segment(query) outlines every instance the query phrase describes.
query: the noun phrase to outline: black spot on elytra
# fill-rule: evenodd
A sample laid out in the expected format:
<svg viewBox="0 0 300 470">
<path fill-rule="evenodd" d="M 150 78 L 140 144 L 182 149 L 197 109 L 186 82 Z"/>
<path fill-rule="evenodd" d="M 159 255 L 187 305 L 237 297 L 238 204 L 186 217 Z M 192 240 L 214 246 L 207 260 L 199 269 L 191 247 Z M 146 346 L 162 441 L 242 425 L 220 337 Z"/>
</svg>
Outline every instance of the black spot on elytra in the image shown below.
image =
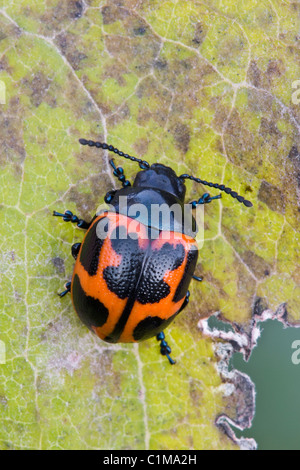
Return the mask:
<svg viewBox="0 0 300 470">
<path fill-rule="evenodd" d="M 173 301 L 176 302 L 180 301 L 180 300 L 186 296 L 186 295 L 191 278 L 194 273 L 196 267 L 198 255 L 198 250 L 196 249 L 191 249 L 188 254 L 187 257 L 187 262 L 185 268 L 184 275 L 183 275 L 174 295 Z"/>
<path fill-rule="evenodd" d="M 137 273 L 140 271 L 145 253 L 144 251 L 140 250 L 137 239 L 132 238 L 136 234 L 127 234 L 126 228 L 122 226 L 118 226 L 112 233 L 110 238 L 113 250 L 122 257 L 120 264 L 117 266 L 109 266 L 104 269 L 103 276 L 110 291 L 114 292 L 120 299 L 128 298 L 135 288 L 137 279 Z"/>
<path fill-rule="evenodd" d="M 99 327 L 103 326 L 106 323 L 109 313 L 108 309 L 99 300 L 87 295 L 81 285 L 80 280 L 77 274 L 76 274 L 73 282 L 71 291 L 75 308 L 78 315 L 81 320 L 90 330 L 92 326 Z"/>
<path fill-rule="evenodd" d="M 111 238 L 112 247 L 116 253 L 122 256 L 119 266 L 108 266 L 103 272 L 103 276 L 107 284 L 108 288 L 122 299 L 128 298 L 125 308 L 114 329 L 105 339 L 105 341 L 114 343 L 118 341 L 127 322 L 134 304 L 136 300 L 143 304 L 158 302 L 169 294 L 171 288 L 162 280 L 167 270 L 174 270 L 182 264 L 185 254 L 184 247 L 178 244 L 175 249 L 171 244 L 166 242 L 159 250 L 151 250 L 147 251 L 139 249 L 138 240 L 127 237 L 127 239 L 120 239 L 120 235 L 125 231 L 125 227 L 120 226 L 118 231 L 116 230 L 112 233 Z M 151 323 L 147 338 L 151 337 L 158 333 L 169 324 L 171 320 L 167 320 L 162 327 L 160 318 L 153 320 L 146 320 Z M 135 332 L 137 340 L 140 338 L 146 339 L 147 326 L 144 320 Z"/>
<path fill-rule="evenodd" d="M 184 246 L 180 244 L 176 245 L 176 247 L 166 242 L 159 250 L 152 251 L 143 273 L 139 286 L 136 299 L 142 304 L 155 303 L 168 296 L 170 292 L 170 286 L 162 280 L 167 271 L 172 271 L 178 268 L 183 263 L 185 256 Z"/>
<path fill-rule="evenodd" d="M 159 333 L 164 329 L 171 323 L 179 312 L 177 312 L 166 320 L 162 319 L 159 317 L 153 317 L 149 316 L 144 319 L 138 324 L 134 330 L 133 335 L 135 341 L 140 341 L 145 340 L 151 338 Z"/>
<path fill-rule="evenodd" d="M 96 275 L 98 267 L 99 261 L 99 256 L 104 240 L 104 239 L 98 237 L 97 232 L 97 227 L 98 223 L 95 223 L 90 229 L 87 233 L 86 237 L 83 244 L 80 255 L 80 262 L 89 275 L 92 276 Z M 108 218 L 105 217 L 99 221 L 104 224 L 106 220 L 108 224 Z"/>
</svg>

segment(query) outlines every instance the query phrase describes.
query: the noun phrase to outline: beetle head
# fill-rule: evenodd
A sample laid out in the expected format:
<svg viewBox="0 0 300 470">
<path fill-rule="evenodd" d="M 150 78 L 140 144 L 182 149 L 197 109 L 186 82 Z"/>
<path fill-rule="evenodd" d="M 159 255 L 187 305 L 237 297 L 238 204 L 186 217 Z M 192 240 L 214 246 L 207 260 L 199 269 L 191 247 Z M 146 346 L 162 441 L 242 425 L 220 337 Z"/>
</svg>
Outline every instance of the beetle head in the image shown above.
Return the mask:
<svg viewBox="0 0 300 470">
<path fill-rule="evenodd" d="M 158 189 L 172 194 L 177 197 L 180 201 L 184 202 L 185 195 L 186 189 L 184 182 L 177 176 L 173 169 L 164 165 L 156 163 L 156 164 L 151 165 L 150 169 L 146 169 L 137 173 L 136 177 L 133 184 L 134 187 L 145 187 L 149 188 Z"/>
</svg>

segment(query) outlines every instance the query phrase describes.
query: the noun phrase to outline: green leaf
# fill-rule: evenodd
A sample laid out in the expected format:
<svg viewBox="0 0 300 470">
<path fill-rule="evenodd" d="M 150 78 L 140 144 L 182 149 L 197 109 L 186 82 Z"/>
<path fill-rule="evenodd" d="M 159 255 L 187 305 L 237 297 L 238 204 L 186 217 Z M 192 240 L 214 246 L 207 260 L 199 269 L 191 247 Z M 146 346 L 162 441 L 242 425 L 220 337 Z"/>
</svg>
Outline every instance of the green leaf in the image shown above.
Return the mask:
<svg viewBox="0 0 300 470">
<path fill-rule="evenodd" d="M 233 441 L 215 423 L 218 416 L 226 415 L 239 422 L 241 410 L 247 415 L 247 383 L 240 390 L 237 382 L 221 370 L 222 354 L 215 354 L 221 343 L 217 336 L 204 335 L 200 320 L 220 310 L 223 318 L 249 331 L 253 307 L 259 303 L 273 312 L 284 302 L 289 323 L 299 323 L 300 280 L 299 189 L 300 158 L 299 105 L 292 102 L 293 82 L 299 78 L 299 4 L 248 0 L 241 5 L 231 0 L 202 3 L 195 1 L 63 1 L 0 1 L 0 80 L 6 91 L 1 108 L 0 193 L 1 247 L 0 340 L 7 356 L 0 365 L 0 448 L 84 449 L 225 449 L 248 445 L 244 442 Z M 178 364 L 172 367 L 161 355 L 155 339 L 136 345 L 112 345 L 99 341 L 76 317 L 69 297 L 61 299 L 56 295 L 72 274 L 71 244 L 82 241 L 82 231 L 51 216 L 53 210 L 69 210 L 90 221 L 106 192 L 115 185 L 106 152 L 79 146 L 79 137 L 105 141 L 137 157 L 172 166 L 178 174 L 189 173 L 207 180 L 226 184 L 254 203 L 250 210 L 227 195 L 205 207 L 205 239 L 196 273 L 204 276 L 204 282 L 192 284 L 190 305 L 167 330 L 167 338 Z M 187 200 L 197 199 L 204 191 L 201 186 L 187 181 Z M 126 176 L 132 178 L 138 169 L 135 163 L 125 162 Z"/>
</svg>

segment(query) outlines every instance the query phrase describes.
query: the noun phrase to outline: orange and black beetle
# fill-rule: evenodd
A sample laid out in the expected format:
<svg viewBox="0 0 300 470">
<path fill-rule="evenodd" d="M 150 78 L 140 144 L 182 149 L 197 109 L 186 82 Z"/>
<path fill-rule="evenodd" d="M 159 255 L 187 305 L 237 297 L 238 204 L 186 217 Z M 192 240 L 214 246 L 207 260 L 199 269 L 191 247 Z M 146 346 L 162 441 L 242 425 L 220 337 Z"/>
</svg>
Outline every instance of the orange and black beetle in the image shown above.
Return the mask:
<svg viewBox="0 0 300 470">
<path fill-rule="evenodd" d="M 192 278 L 201 281 L 194 273 L 198 256 L 197 244 L 194 238 L 197 229 L 194 217 L 184 217 L 185 179 L 190 179 L 199 183 L 224 191 L 248 207 L 253 205 L 226 186 L 208 182 L 186 174 L 178 177 L 172 169 L 161 164 L 152 164 L 124 153 L 108 144 L 81 139 L 79 143 L 111 151 L 118 155 L 139 163 L 141 170 L 137 175 L 132 186 L 125 177 L 123 169 L 115 166 L 114 161 L 110 160 L 114 175 L 122 183 L 123 189 L 109 191 L 105 197 L 105 202 L 110 205 L 110 209 L 100 211 L 89 224 L 66 210 L 64 214 L 54 211 L 53 215 L 63 217 L 63 221 L 76 223 L 79 228 L 88 229 L 83 242 L 72 245 L 72 254 L 76 261 L 71 282 L 66 283 L 64 291 L 58 294 L 62 297 L 70 291 L 75 310 L 85 325 L 93 331 L 103 340 L 110 343 L 125 342 L 138 342 L 155 336 L 160 343 L 161 354 L 166 355 L 171 365 L 176 362 L 170 357 L 171 349 L 165 340 L 163 331 L 188 304 L 190 294 L 188 288 Z M 212 197 L 206 192 L 199 200 L 188 203 L 191 209 L 221 197 L 221 195 Z M 152 210 L 153 206 L 170 208 L 167 218 L 157 217 L 153 218 Z M 179 207 L 179 212 L 173 211 L 174 207 Z M 133 211 L 133 207 L 142 209 Z"/>
</svg>

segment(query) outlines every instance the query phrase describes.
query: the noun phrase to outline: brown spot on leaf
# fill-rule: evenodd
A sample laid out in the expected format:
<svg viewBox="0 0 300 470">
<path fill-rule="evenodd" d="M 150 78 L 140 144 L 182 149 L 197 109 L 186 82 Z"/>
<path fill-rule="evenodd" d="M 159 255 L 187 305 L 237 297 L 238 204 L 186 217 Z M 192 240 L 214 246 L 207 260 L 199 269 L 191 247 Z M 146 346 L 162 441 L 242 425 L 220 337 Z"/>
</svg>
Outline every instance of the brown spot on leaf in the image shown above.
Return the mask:
<svg viewBox="0 0 300 470">
<path fill-rule="evenodd" d="M 151 118 L 157 122 L 160 126 L 164 126 L 166 121 L 166 111 L 169 107 L 171 100 L 171 93 L 167 90 L 165 88 L 161 87 L 159 82 L 151 76 L 142 81 L 136 91 L 136 96 L 141 100 L 143 100 L 143 107 L 139 109 L 138 121 L 140 125 L 144 125 L 147 120 Z"/>
<path fill-rule="evenodd" d="M 291 274 L 292 279 L 293 279 L 298 286 L 300 286 L 300 268 L 299 263 L 296 268 L 295 268 Z"/>
<path fill-rule="evenodd" d="M 281 60 L 271 59 L 270 58 L 268 65 L 267 71 L 266 72 L 269 77 L 277 76 L 280 77 L 285 71 L 285 69 Z"/>
<path fill-rule="evenodd" d="M 26 77 L 23 81 L 23 84 L 31 90 L 30 100 L 35 107 L 38 107 L 44 100 L 44 98 L 52 81 L 50 78 L 45 75 L 39 70 L 33 77 L 33 78 L 30 82 Z"/>
<path fill-rule="evenodd" d="M 137 139 L 134 144 L 134 149 L 136 150 L 136 154 L 141 158 L 145 155 L 147 154 L 147 153 L 149 142 L 148 140 L 144 138 L 139 138 L 141 139 Z"/>
<path fill-rule="evenodd" d="M 218 57 L 218 61 L 222 66 L 226 66 L 231 63 L 238 62 L 240 61 L 241 56 L 245 51 L 247 47 L 246 42 L 241 36 L 235 35 L 229 35 L 225 37 L 224 36 L 224 40 L 220 42 Z"/>
<path fill-rule="evenodd" d="M 160 69 L 165 69 L 167 67 L 168 63 L 166 59 L 158 59 L 156 60 L 155 60 L 153 64 L 155 68 Z"/>
<path fill-rule="evenodd" d="M 75 1 L 73 1 L 69 2 L 69 16 L 72 18 L 76 19 L 81 17 L 82 16 L 83 8 L 83 1 L 79 0 Z"/>
<path fill-rule="evenodd" d="M 103 399 L 103 386 L 107 389 L 112 392 L 111 395 L 113 397 L 113 384 L 110 382 L 114 380 L 112 372 L 113 368 L 113 362 L 114 352 L 109 350 L 104 349 L 96 358 L 94 356 L 91 365 L 91 371 L 98 380 L 95 384 L 94 392 L 93 393 L 95 398 L 93 398 L 95 403 L 99 402 L 101 403 Z"/>
<path fill-rule="evenodd" d="M 110 54 L 116 57 L 120 63 L 124 64 L 129 70 L 136 74 L 140 74 L 144 76 L 146 72 L 152 70 L 152 66 L 154 61 L 157 57 L 160 49 L 161 41 L 149 28 L 148 24 L 138 15 L 132 10 L 126 9 L 113 4 L 105 5 L 101 10 L 104 24 L 114 23 L 116 21 L 122 22 L 122 26 L 120 34 L 108 34 L 104 36 L 106 47 Z M 124 29 L 126 32 L 126 36 L 124 36 Z"/>
<path fill-rule="evenodd" d="M 76 47 L 76 38 L 71 33 L 67 32 L 63 32 L 56 37 L 55 41 L 60 49 L 62 53 L 67 59 L 72 66 L 74 70 L 79 70 L 81 66 L 81 61 L 87 58 L 87 55 L 83 52 L 79 51 Z"/>
<path fill-rule="evenodd" d="M 45 13 L 41 16 L 40 21 L 42 25 L 46 27 L 47 31 L 52 34 L 56 31 L 62 30 L 62 24 L 67 23 L 71 20 L 69 19 L 75 20 L 81 17 L 83 12 L 84 6 L 84 2 L 81 0 L 64 0 L 57 2 L 57 5 L 53 8 L 46 8 Z M 35 17 L 34 12 L 29 6 L 26 6 L 23 11 L 24 14 L 31 17 Z"/>
<path fill-rule="evenodd" d="M 226 131 L 224 135 L 224 140 L 229 160 L 239 166 L 243 166 L 249 171 L 255 174 L 258 172 L 258 168 L 262 159 L 257 148 L 257 140 L 244 124 L 239 114 L 235 109 L 233 111 L 227 124 Z M 249 159 L 249 154 L 257 154 L 256 159 L 253 158 Z"/>
<path fill-rule="evenodd" d="M 267 119 L 263 117 L 261 120 L 260 129 L 260 135 L 269 140 L 272 140 L 272 144 L 276 145 L 277 142 L 282 136 L 281 132 L 279 131 L 275 122 L 271 120 Z"/>
<path fill-rule="evenodd" d="M 0 41 L 4 40 L 9 37 L 12 46 L 16 39 L 20 37 L 23 33 L 22 29 L 18 26 L 10 22 L 6 24 L 3 16 L 2 19 L 0 33 Z"/>
<path fill-rule="evenodd" d="M 203 402 L 203 393 L 201 389 L 200 388 L 200 384 L 198 381 L 191 379 L 189 383 L 189 392 L 193 406 L 193 408 L 196 412 L 200 409 L 201 405 Z"/>
<path fill-rule="evenodd" d="M 289 211 L 292 207 L 295 209 L 293 225 L 294 225 L 296 229 L 299 227 L 300 215 L 300 155 L 298 149 L 300 145 L 299 140 L 295 136 L 293 140 L 295 142 L 292 146 L 289 153 L 284 165 L 285 173 L 284 178 L 282 182 L 282 186 L 284 189 L 286 194 L 286 198 L 289 203 Z"/>
<path fill-rule="evenodd" d="M 91 176 L 89 182 L 85 182 L 83 187 L 79 185 L 72 187 L 69 193 L 68 200 L 76 204 L 78 211 L 78 215 L 85 220 L 90 221 L 94 215 L 99 205 L 99 204 L 103 202 L 103 198 L 107 191 L 112 189 L 112 185 L 109 179 L 105 177 L 97 175 L 98 176 Z M 87 185 L 90 186 L 89 190 L 86 189 Z M 99 162 L 99 155 L 98 157 L 97 157 Z"/>
<path fill-rule="evenodd" d="M 201 22 L 199 22 L 195 25 L 195 29 L 194 36 L 192 40 L 193 43 L 198 46 L 199 45 L 201 45 L 207 33 L 207 26 Z"/>
<path fill-rule="evenodd" d="M 265 181 L 262 181 L 258 194 L 258 199 L 266 204 L 272 210 L 277 212 L 284 213 L 285 211 L 285 200 L 283 195 L 280 189 L 273 185 Z"/>
<path fill-rule="evenodd" d="M 135 28 L 133 29 L 134 35 L 139 36 L 141 36 L 145 34 L 147 30 L 147 28 L 143 26 L 139 26 L 141 27 Z"/>
<path fill-rule="evenodd" d="M 147 24 L 142 18 L 138 17 L 133 17 L 135 18 L 131 19 L 131 28 L 129 29 L 129 33 L 134 36 L 140 36 L 138 37 L 147 36 L 149 31 L 150 34 L 152 34 Z"/>
<path fill-rule="evenodd" d="M 7 37 L 6 33 L 1 30 L 0 31 L 0 41 L 1 41 Z"/>
<path fill-rule="evenodd" d="M 101 12 L 103 19 L 103 23 L 104 25 L 109 24 L 111 24 L 117 21 L 123 21 L 129 14 L 129 12 L 125 9 L 113 4 L 111 4 L 105 6 L 101 8 Z"/>
<path fill-rule="evenodd" d="M 258 279 L 261 279 L 266 277 L 270 274 L 271 270 L 271 267 L 264 259 L 253 252 L 249 250 L 243 254 L 243 259 L 246 264 Z"/>
<path fill-rule="evenodd" d="M 151 113 L 148 109 L 144 108 L 140 108 L 142 109 L 139 109 L 137 119 L 137 123 L 141 126 L 146 126 L 148 121 L 151 119 Z"/>
<path fill-rule="evenodd" d="M 247 77 L 248 81 L 254 86 L 258 88 L 260 88 L 261 87 L 262 79 L 261 80 L 262 73 L 258 66 L 257 66 L 256 62 L 252 60 L 250 63 L 248 70 Z"/>
<path fill-rule="evenodd" d="M 296 198 L 295 203 L 298 207 L 298 211 L 300 211 L 300 156 L 297 145 L 293 145 L 289 153 L 288 158 L 288 162 L 290 162 L 290 165 L 286 164 L 286 176 L 285 181 L 286 179 L 285 187 L 290 188 L 295 185 L 295 189 L 293 193 Z"/>
<path fill-rule="evenodd" d="M 285 72 L 285 67 L 282 61 L 274 59 L 270 59 L 268 63 L 267 69 L 265 71 L 261 70 L 257 64 L 254 60 L 251 61 L 248 69 L 247 78 L 252 85 L 257 88 L 262 88 L 268 90 L 273 83 L 273 81 L 282 76 Z"/>
<path fill-rule="evenodd" d="M 12 67 L 9 66 L 9 62 L 6 56 L 4 54 L 0 61 L 0 71 L 3 70 L 5 70 L 8 74 L 12 75 L 13 71 Z"/>
<path fill-rule="evenodd" d="M 178 123 L 172 131 L 178 148 L 184 153 L 188 151 L 190 140 L 190 130 L 188 126 L 186 124 L 182 123 Z"/>
<path fill-rule="evenodd" d="M 5 111 L 0 114 L 0 139 L 2 148 L 0 154 L 0 164 L 4 165 L 12 161 L 15 165 L 16 174 L 19 174 L 21 170 L 20 166 L 25 158 L 26 153 L 24 148 L 23 133 L 23 112 L 19 97 L 12 97 L 9 102 L 9 114 Z"/>
<path fill-rule="evenodd" d="M 6 396 L 4 395 L 0 395 L 0 404 L 6 408 L 8 404 L 8 400 Z"/>
<path fill-rule="evenodd" d="M 222 98 L 220 97 L 214 97 L 210 99 L 210 106 L 215 109 L 215 114 L 213 122 L 213 126 L 219 134 L 223 132 L 224 125 L 226 122 L 230 113 L 230 107 L 228 106 L 223 106 L 221 103 Z M 221 147 L 221 153 L 223 150 L 221 145 Z"/>
<path fill-rule="evenodd" d="M 115 79 L 118 84 L 118 85 L 123 86 L 123 87 L 127 85 L 127 83 L 124 76 L 127 74 L 127 71 L 123 64 L 122 64 L 118 62 L 114 62 L 113 64 L 109 64 L 105 69 L 103 75 L 103 79 L 111 78 Z"/>
<path fill-rule="evenodd" d="M 289 153 L 288 157 L 294 165 L 296 169 L 298 169 L 300 172 L 300 155 L 298 149 L 298 148 L 295 144 L 291 149 Z"/>
<path fill-rule="evenodd" d="M 221 281 L 215 277 L 213 275 L 210 271 L 205 271 L 204 278 L 205 276 L 205 282 L 210 285 L 215 289 L 217 290 L 219 299 L 221 297 L 225 299 L 228 299 L 228 295 L 225 291 Z M 213 311 L 211 308 L 210 311 Z"/>
<path fill-rule="evenodd" d="M 238 291 L 237 295 L 242 297 L 246 296 L 248 298 L 247 303 L 251 301 L 254 290 L 255 292 L 256 285 L 255 281 L 250 275 L 248 271 L 244 265 L 236 258 L 232 265 L 233 269 L 237 274 L 237 291 Z M 255 267 L 253 262 L 253 266 L 250 266 L 254 269 Z"/>
<path fill-rule="evenodd" d="M 251 112 L 257 114 L 262 113 L 260 114 L 270 115 L 270 111 L 271 109 L 272 111 L 274 98 L 271 94 L 267 94 L 257 90 L 253 89 L 248 89 L 247 93 L 248 95 L 248 107 Z"/>
<path fill-rule="evenodd" d="M 21 294 L 17 291 L 15 289 L 14 294 L 14 298 L 16 302 L 21 302 L 21 300 L 24 304 L 24 299 Z"/>
<path fill-rule="evenodd" d="M 131 70 L 136 74 L 144 76 L 148 72 L 152 71 L 152 65 L 159 52 L 160 42 L 154 35 L 149 33 L 147 36 L 147 43 L 145 46 L 145 41 L 142 36 L 136 36 L 125 38 L 121 40 L 119 35 L 105 35 L 105 41 L 106 47 L 110 54 L 117 58 Z M 125 25 L 126 29 L 132 27 L 130 21 L 127 21 Z"/>
<path fill-rule="evenodd" d="M 51 260 L 58 273 L 64 274 L 65 272 L 65 264 L 63 259 L 59 257 L 55 257 L 51 259 Z"/>
</svg>

